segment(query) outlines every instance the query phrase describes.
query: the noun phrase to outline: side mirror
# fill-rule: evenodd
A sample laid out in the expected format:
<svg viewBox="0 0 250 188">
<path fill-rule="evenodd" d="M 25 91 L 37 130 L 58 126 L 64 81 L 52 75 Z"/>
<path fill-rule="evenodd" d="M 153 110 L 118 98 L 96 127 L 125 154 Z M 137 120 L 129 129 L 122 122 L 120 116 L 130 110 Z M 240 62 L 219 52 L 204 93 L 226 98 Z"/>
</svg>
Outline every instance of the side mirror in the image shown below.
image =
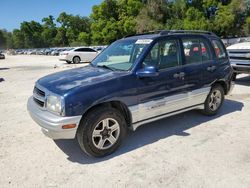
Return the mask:
<svg viewBox="0 0 250 188">
<path fill-rule="evenodd" d="M 136 72 L 136 74 L 137 76 L 142 78 L 145 77 L 155 77 L 159 75 L 159 73 L 157 69 L 155 68 L 157 67 L 151 66 L 147 66 L 147 67 L 140 69 Z"/>
</svg>

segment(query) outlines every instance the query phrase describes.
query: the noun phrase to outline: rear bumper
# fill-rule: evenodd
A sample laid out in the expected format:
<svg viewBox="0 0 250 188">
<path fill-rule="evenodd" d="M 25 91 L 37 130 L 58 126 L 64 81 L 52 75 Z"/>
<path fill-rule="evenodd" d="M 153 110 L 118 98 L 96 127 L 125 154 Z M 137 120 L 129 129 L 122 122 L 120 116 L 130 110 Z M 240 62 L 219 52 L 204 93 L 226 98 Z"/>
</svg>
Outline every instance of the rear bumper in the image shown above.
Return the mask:
<svg viewBox="0 0 250 188">
<path fill-rule="evenodd" d="M 76 134 L 77 128 L 81 119 L 81 116 L 63 117 L 56 115 L 44 110 L 40 109 L 34 102 L 32 97 L 30 97 L 27 104 L 27 108 L 31 117 L 37 124 L 41 126 L 42 130 L 43 133 L 47 136 L 53 139 L 74 139 Z M 62 129 L 63 124 L 64 125 L 68 125 L 69 124 L 76 124 L 76 127 L 72 129 Z"/>
<path fill-rule="evenodd" d="M 59 55 L 59 60 L 62 61 L 70 61 L 67 56 L 68 55 Z"/>
</svg>

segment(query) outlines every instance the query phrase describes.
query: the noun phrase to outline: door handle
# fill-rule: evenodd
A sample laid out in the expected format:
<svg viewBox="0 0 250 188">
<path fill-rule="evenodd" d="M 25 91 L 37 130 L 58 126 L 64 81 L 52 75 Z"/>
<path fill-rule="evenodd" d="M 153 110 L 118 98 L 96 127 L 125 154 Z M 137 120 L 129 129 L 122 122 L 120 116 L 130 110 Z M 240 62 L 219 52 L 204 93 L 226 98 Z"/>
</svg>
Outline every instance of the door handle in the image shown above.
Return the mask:
<svg viewBox="0 0 250 188">
<path fill-rule="evenodd" d="M 208 68 L 207 66 L 207 71 L 212 72 L 216 70 L 216 66 L 209 66 Z"/>
<path fill-rule="evenodd" d="M 180 78 L 182 78 L 186 75 L 185 74 L 184 72 L 180 72 L 179 75 Z"/>
<path fill-rule="evenodd" d="M 175 78 L 179 78 L 181 76 L 177 73 L 176 73 L 172 76 Z"/>
<path fill-rule="evenodd" d="M 183 72 L 179 72 L 181 73 L 176 73 L 172 76 L 177 79 L 182 79 L 183 80 L 185 76 L 185 73 Z"/>
</svg>

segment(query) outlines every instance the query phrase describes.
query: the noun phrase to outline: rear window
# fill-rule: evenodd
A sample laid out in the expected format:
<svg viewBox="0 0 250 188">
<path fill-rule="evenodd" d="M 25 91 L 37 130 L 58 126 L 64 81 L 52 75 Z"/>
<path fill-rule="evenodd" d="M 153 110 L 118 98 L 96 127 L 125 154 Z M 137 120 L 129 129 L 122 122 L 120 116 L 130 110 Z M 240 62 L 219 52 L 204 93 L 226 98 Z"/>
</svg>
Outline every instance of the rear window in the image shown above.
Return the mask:
<svg viewBox="0 0 250 188">
<path fill-rule="evenodd" d="M 212 40 L 212 42 L 215 52 L 217 59 L 225 59 L 227 58 L 225 49 L 222 43 L 218 40 Z"/>
</svg>

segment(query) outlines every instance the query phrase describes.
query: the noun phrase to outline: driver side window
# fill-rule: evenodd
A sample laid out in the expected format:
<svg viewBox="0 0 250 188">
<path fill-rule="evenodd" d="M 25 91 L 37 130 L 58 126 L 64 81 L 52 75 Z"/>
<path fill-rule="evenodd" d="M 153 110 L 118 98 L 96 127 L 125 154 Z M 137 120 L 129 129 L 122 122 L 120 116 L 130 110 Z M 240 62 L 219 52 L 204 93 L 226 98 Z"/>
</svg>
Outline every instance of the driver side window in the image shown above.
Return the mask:
<svg viewBox="0 0 250 188">
<path fill-rule="evenodd" d="M 179 50 L 178 45 L 176 40 L 166 40 L 156 43 L 144 60 L 143 65 L 145 66 L 143 67 L 150 66 L 154 66 L 158 68 L 159 69 L 164 69 L 174 67 L 179 65 Z"/>
</svg>

